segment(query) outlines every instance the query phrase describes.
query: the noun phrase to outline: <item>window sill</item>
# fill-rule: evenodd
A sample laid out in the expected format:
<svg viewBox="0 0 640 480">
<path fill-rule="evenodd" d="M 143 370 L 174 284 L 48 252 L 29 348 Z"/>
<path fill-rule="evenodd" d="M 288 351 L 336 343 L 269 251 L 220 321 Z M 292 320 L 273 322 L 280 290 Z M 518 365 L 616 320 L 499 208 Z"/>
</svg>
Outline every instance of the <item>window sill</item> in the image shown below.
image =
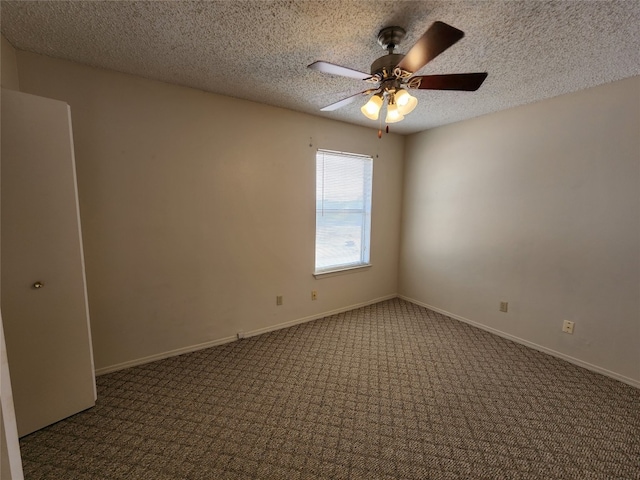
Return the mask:
<svg viewBox="0 0 640 480">
<path fill-rule="evenodd" d="M 348 274 L 367 269 L 371 268 L 372 264 L 363 264 L 365 265 L 360 265 L 349 267 L 342 268 L 338 268 L 331 270 L 322 271 L 313 273 L 313 275 L 316 279 L 332 277 L 334 276 Z"/>
</svg>

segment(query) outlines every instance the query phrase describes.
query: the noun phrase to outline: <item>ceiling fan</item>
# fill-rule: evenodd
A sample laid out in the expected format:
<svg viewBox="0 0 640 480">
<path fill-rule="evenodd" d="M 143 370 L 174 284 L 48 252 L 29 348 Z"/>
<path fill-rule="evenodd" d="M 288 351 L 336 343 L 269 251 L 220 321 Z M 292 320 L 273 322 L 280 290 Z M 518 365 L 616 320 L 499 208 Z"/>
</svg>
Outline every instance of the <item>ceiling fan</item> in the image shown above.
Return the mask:
<svg viewBox="0 0 640 480">
<path fill-rule="evenodd" d="M 323 73 L 359 79 L 374 84 L 375 86 L 324 107 L 320 111 L 333 111 L 351 103 L 360 96 L 373 94 L 361 110 L 368 119 L 377 120 L 383 104 L 387 103 L 386 124 L 399 122 L 416 107 L 418 100 L 409 93 L 408 89 L 476 91 L 488 76 L 487 72 L 454 74 L 414 76 L 416 72 L 464 36 L 464 32 L 440 21 L 435 21 L 411 49 L 405 55 L 394 53 L 394 49 L 399 45 L 406 33 L 403 28 L 396 26 L 385 27 L 378 33 L 378 43 L 389 52 L 372 62 L 370 74 L 322 61 L 316 61 L 307 67 Z"/>
</svg>

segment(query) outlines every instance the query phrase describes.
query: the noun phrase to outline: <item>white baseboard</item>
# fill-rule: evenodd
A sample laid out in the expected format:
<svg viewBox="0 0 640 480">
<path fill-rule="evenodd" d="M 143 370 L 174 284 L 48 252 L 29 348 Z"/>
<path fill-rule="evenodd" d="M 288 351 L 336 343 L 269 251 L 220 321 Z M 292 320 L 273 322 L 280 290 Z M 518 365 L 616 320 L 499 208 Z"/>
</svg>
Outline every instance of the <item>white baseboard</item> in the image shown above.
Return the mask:
<svg viewBox="0 0 640 480">
<path fill-rule="evenodd" d="M 101 368 L 95 371 L 96 376 L 97 376 L 132 367 L 149 363 L 159 360 L 212 347 L 228 343 L 237 340 L 236 336 L 226 337 L 203 343 L 177 349 L 121 363 Z"/>
<path fill-rule="evenodd" d="M 576 365 L 612 378 L 630 385 L 640 389 L 640 381 L 621 375 L 617 373 L 554 350 L 534 343 L 466 318 L 452 313 L 436 307 L 402 295 L 398 295 L 399 298 L 434 311 L 502 337 L 550 355 L 564 360 Z"/>
<path fill-rule="evenodd" d="M 398 294 L 392 294 L 365 302 L 352 305 L 302 318 L 293 320 L 251 331 L 245 333 L 245 337 L 250 337 L 293 326 L 298 324 L 303 323 L 345 312 L 391 299 L 397 298 Z"/>
<path fill-rule="evenodd" d="M 95 373 L 97 376 L 128 368 L 153 362 L 159 360 L 212 347 L 232 342 L 237 340 L 237 336 L 232 336 L 210 341 L 165 352 L 97 369 Z M 244 338 L 251 337 L 278 330 L 348 311 L 377 303 L 397 297 L 396 293 L 364 302 L 351 305 L 337 309 L 285 322 L 262 328 L 244 332 Z"/>
</svg>

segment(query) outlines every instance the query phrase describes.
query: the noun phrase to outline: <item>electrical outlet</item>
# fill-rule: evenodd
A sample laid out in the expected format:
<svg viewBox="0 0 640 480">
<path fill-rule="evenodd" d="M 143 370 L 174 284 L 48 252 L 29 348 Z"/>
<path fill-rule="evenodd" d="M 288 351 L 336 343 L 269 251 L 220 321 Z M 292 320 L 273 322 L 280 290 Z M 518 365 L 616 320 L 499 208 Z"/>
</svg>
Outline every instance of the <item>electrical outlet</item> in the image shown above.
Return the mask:
<svg viewBox="0 0 640 480">
<path fill-rule="evenodd" d="M 508 312 L 508 302 L 501 301 L 500 303 L 500 307 L 499 308 L 500 312 Z"/>
<path fill-rule="evenodd" d="M 276 305 L 280 306 L 281 305 L 283 304 L 283 296 L 277 296 L 276 299 Z"/>
<path fill-rule="evenodd" d="M 562 330 L 564 333 L 573 334 L 575 322 L 566 320 L 564 320 Z"/>
<path fill-rule="evenodd" d="M 317 300 L 317 291 L 313 290 L 311 293 L 311 299 L 313 300 Z"/>
</svg>

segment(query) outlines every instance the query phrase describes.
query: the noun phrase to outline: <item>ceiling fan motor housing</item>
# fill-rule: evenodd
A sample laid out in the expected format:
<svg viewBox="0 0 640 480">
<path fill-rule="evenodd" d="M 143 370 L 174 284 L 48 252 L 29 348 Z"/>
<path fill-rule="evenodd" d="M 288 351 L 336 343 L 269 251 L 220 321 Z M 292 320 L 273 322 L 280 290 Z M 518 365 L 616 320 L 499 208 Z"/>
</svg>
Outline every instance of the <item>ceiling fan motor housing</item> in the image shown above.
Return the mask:
<svg viewBox="0 0 640 480">
<path fill-rule="evenodd" d="M 392 76 L 395 68 L 397 66 L 404 56 L 403 54 L 388 54 L 390 55 L 385 55 L 377 59 L 372 63 L 371 68 L 371 72 L 372 76 L 378 74 L 380 79 L 384 79 L 390 76 Z"/>
</svg>

